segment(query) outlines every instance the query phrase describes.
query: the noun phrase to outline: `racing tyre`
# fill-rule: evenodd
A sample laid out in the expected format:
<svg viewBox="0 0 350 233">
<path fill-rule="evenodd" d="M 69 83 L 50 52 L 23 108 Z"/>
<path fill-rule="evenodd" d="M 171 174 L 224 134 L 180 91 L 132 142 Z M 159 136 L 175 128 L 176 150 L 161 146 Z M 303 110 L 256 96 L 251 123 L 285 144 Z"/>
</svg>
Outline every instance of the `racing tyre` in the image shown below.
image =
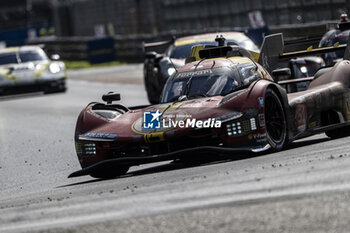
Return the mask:
<svg viewBox="0 0 350 233">
<path fill-rule="evenodd" d="M 159 102 L 159 95 L 157 95 L 156 90 L 155 92 L 154 88 L 150 88 L 148 92 L 147 93 L 149 102 L 153 105 L 158 104 Z"/>
<path fill-rule="evenodd" d="M 286 141 L 287 134 L 286 119 L 282 104 L 279 98 L 275 92 L 271 89 L 267 89 L 264 102 L 265 108 L 265 122 L 267 134 L 267 139 L 271 147 L 271 151 L 280 151 L 283 147 Z"/>
<path fill-rule="evenodd" d="M 149 70 L 149 68 L 147 68 L 149 64 L 145 63 L 144 66 L 144 83 L 147 94 L 148 99 L 149 101 L 152 105 L 160 103 L 159 102 L 159 100 L 160 96 L 157 91 L 152 82 L 153 81 L 158 79 L 158 74 L 155 74 L 153 70 Z"/>
<path fill-rule="evenodd" d="M 89 174 L 93 177 L 95 178 L 106 179 L 112 179 L 122 175 L 126 174 L 129 169 L 129 166 L 119 166 L 115 167 L 111 167 L 100 169 Z"/>
</svg>

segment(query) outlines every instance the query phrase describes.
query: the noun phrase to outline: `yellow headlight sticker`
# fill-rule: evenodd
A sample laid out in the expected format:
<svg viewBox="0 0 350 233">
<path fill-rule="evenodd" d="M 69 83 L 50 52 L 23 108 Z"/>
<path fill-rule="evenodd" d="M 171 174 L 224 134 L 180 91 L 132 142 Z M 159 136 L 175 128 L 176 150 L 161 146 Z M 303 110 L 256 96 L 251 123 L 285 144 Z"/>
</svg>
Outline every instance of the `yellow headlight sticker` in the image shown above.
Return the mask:
<svg viewBox="0 0 350 233">
<path fill-rule="evenodd" d="M 4 77 L 13 81 L 15 85 L 16 83 L 17 85 L 17 77 L 15 75 L 11 74 L 9 69 L 4 68 L 0 68 L 0 75 Z"/>
<path fill-rule="evenodd" d="M 0 68 L 0 75 L 5 76 L 8 74 L 9 70 L 4 68 Z"/>
</svg>

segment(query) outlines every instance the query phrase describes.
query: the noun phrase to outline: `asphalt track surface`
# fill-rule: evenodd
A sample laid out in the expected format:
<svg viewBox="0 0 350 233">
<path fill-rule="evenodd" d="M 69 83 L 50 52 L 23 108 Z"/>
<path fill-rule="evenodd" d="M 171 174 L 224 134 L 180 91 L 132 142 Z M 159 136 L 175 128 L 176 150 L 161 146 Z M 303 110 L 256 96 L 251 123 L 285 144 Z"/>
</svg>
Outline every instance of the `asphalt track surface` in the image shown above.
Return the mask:
<svg viewBox="0 0 350 233">
<path fill-rule="evenodd" d="M 68 179 L 67 176 L 80 168 L 74 150 L 73 136 L 76 118 L 82 108 L 91 101 L 99 101 L 102 94 L 112 90 L 120 92 L 122 96 L 122 102 L 128 105 L 147 104 L 146 96 L 142 82 L 142 65 L 130 65 L 117 68 L 109 68 L 104 71 L 117 74 L 116 80 L 104 79 L 93 80 L 102 70 L 87 72 L 83 78 L 76 71 L 67 74 L 72 78 L 68 83 L 69 90 L 64 94 L 18 96 L 0 99 L 0 232 L 213 232 L 350 232 L 350 226 L 350 137 L 332 140 L 321 134 L 295 142 L 284 151 L 252 157 L 233 155 L 231 159 L 191 164 L 165 162 L 130 168 L 128 175 L 110 180 L 102 180 L 86 177 Z"/>
</svg>

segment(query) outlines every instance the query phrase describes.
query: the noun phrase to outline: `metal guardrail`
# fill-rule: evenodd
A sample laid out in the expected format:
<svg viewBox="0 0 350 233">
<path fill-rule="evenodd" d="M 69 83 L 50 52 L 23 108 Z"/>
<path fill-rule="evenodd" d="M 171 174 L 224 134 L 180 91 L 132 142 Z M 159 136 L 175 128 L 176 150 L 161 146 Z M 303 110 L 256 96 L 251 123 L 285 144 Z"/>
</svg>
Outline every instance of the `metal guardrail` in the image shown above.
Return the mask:
<svg viewBox="0 0 350 233">
<path fill-rule="evenodd" d="M 87 38 L 83 37 L 48 37 L 46 38 L 42 37 L 35 40 L 28 41 L 27 44 L 33 45 L 40 44 L 44 45 L 44 50 L 50 55 L 55 54 L 59 54 L 62 60 L 87 60 Z"/>
</svg>

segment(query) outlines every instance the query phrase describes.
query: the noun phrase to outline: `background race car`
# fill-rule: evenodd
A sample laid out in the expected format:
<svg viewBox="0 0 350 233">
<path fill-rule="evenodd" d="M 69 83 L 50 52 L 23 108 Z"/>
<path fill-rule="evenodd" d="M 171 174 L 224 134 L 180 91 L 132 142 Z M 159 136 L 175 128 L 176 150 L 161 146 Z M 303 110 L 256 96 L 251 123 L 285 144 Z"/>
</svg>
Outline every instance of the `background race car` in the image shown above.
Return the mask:
<svg viewBox="0 0 350 233">
<path fill-rule="evenodd" d="M 206 34 L 202 34 L 179 38 L 173 41 L 153 43 L 145 44 L 146 49 L 152 47 L 163 45 L 166 43 L 170 44 L 164 53 L 160 54 L 153 51 L 146 53 L 146 58 L 144 62 L 144 78 L 145 86 L 150 103 L 154 104 L 159 103 L 161 92 L 168 78 L 180 67 L 185 64 L 185 59 L 190 55 L 191 47 L 198 44 L 215 46 L 217 44 L 214 40 L 218 33 L 210 33 Z M 259 50 L 257 46 L 243 33 L 239 32 L 223 32 L 218 34 L 225 36 L 227 45 L 238 45 L 250 51 L 258 52 Z"/>
<path fill-rule="evenodd" d="M 291 71 L 291 73 L 289 77 L 285 77 L 285 79 L 297 79 L 304 78 L 313 77 L 317 71 L 321 68 L 325 66 L 325 62 L 324 61 L 321 57 L 313 56 L 308 56 L 306 57 L 300 57 L 291 59 L 288 63 Z M 310 81 L 304 81 L 306 82 L 301 82 L 291 83 L 287 85 L 286 86 L 286 91 L 289 93 L 301 91 L 303 91 L 307 89 L 310 83 Z M 280 81 L 284 80 L 283 77 L 280 77 Z"/>
<path fill-rule="evenodd" d="M 37 46 L 24 46 L 20 47 L 13 47 L 2 49 L 0 51 L 0 95 L 12 94 L 39 91 L 46 93 L 57 92 L 64 92 L 66 89 L 66 69 L 63 62 L 50 60 L 42 49 Z M 57 57 L 56 54 L 53 58 Z"/>
</svg>

